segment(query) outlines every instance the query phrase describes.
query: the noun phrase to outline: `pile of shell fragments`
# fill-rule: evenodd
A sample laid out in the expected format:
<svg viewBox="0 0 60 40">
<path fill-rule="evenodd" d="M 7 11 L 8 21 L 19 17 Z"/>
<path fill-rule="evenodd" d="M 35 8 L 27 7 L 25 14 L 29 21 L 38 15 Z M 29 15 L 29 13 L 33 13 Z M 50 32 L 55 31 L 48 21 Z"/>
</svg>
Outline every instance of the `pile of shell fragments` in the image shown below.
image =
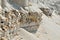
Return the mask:
<svg viewBox="0 0 60 40">
<path fill-rule="evenodd" d="M 25 11 L 25 10 L 20 10 L 18 11 L 18 10 L 10 10 L 10 11 L 4 11 L 3 9 L 2 12 L 0 13 L 0 40 L 5 40 L 6 39 L 6 40 L 11 40 L 15 35 L 17 35 L 16 31 L 20 28 L 23 28 L 26 29 L 27 31 L 32 32 L 32 29 L 33 31 L 36 31 L 37 28 L 38 28 L 41 20 L 41 16 L 43 15 L 41 13 L 33 12 L 32 11 L 29 12 L 29 11 L 27 11 L 27 10 Z M 20 35 L 20 34 L 19 35 Z M 12 38 L 11 37 L 12 37 Z M 7 39 L 6 38 L 7 38 Z"/>
</svg>

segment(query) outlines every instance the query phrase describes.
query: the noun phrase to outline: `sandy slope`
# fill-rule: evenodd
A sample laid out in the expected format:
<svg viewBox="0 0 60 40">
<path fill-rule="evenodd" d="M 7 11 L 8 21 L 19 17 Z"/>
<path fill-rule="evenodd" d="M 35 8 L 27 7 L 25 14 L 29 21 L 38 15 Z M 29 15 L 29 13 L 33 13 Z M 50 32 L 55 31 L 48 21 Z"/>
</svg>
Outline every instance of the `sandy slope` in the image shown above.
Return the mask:
<svg viewBox="0 0 60 40">
<path fill-rule="evenodd" d="M 59 20 L 59 18 L 57 19 L 58 16 L 54 17 L 53 19 L 50 19 L 47 16 L 43 15 L 43 19 L 42 22 L 41 21 L 40 28 L 38 29 L 38 31 L 37 31 L 37 35 L 42 35 L 43 37 L 42 37 L 43 40 L 45 38 L 46 40 L 60 40 L 60 25 L 57 24 L 55 22 L 57 22 Z M 57 21 L 54 20 L 57 20 Z M 40 34 L 43 33 L 43 34 Z M 52 20 L 53 20 L 53 21 Z M 54 21 L 55 21 L 55 22 Z M 42 29 L 42 30 L 41 30 Z M 41 38 L 41 37 L 40 38 Z"/>
<path fill-rule="evenodd" d="M 21 28 L 20 28 L 18 33 L 21 35 L 19 35 L 14 37 L 12 40 L 41 40 L 32 34 Z"/>
</svg>

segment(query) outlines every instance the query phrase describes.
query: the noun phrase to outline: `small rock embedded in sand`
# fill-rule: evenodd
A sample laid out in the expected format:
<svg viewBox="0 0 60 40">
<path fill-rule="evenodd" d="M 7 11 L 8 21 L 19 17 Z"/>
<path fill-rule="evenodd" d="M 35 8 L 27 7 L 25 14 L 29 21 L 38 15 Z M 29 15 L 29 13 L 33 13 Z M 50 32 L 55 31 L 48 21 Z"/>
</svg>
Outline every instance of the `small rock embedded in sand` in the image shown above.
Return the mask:
<svg viewBox="0 0 60 40">
<path fill-rule="evenodd" d="M 51 9 L 47 8 L 40 8 L 43 12 L 45 15 L 50 16 L 52 15 L 52 13 Z"/>
</svg>

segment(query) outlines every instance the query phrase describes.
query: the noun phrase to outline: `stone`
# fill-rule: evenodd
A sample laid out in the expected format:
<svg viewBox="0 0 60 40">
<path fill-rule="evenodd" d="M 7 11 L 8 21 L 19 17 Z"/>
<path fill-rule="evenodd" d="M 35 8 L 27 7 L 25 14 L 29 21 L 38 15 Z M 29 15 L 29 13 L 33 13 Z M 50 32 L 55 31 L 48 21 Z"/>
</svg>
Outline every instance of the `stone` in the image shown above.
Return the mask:
<svg viewBox="0 0 60 40">
<path fill-rule="evenodd" d="M 52 11 L 48 8 L 40 8 L 46 16 L 51 16 L 52 15 Z"/>
</svg>

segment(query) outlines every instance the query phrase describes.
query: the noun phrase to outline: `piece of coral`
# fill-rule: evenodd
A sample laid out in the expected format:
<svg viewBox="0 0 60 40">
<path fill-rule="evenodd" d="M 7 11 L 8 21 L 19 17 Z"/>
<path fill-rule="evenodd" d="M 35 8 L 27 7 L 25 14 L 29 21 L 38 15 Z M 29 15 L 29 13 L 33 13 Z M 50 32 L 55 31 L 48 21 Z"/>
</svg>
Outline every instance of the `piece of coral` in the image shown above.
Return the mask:
<svg viewBox="0 0 60 40">
<path fill-rule="evenodd" d="M 30 32 L 35 31 L 39 28 L 39 25 L 42 19 L 41 16 L 42 18 L 42 13 L 39 13 L 35 11 L 36 12 L 31 12 L 33 11 L 29 12 L 29 11 L 25 12 L 26 10 L 24 12 L 24 9 L 22 10 L 23 9 L 19 10 L 13 10 L 15 9 L 8 11 L 1 10 L 3 11 L 0 13 L 0 27 L 1 31 L 0 29 L 1 34 L 0 32 L 0 38 L 2 38 L 2 40 L 4 40 L 6 37 L 8 39 L 6 40 L 11 40 L 10 36 L 11 37 L 13 38 L 13 35 L 18 35 L 14 33 L 16 32 L 14 31 L 16 31 L 21 28 L 23 28 Z M 19 35 L 20 35 L 20 34 L 19 33 Z M 4 38 L 4 37 L 5 37 L 5 38 Z"/>
</svg>

